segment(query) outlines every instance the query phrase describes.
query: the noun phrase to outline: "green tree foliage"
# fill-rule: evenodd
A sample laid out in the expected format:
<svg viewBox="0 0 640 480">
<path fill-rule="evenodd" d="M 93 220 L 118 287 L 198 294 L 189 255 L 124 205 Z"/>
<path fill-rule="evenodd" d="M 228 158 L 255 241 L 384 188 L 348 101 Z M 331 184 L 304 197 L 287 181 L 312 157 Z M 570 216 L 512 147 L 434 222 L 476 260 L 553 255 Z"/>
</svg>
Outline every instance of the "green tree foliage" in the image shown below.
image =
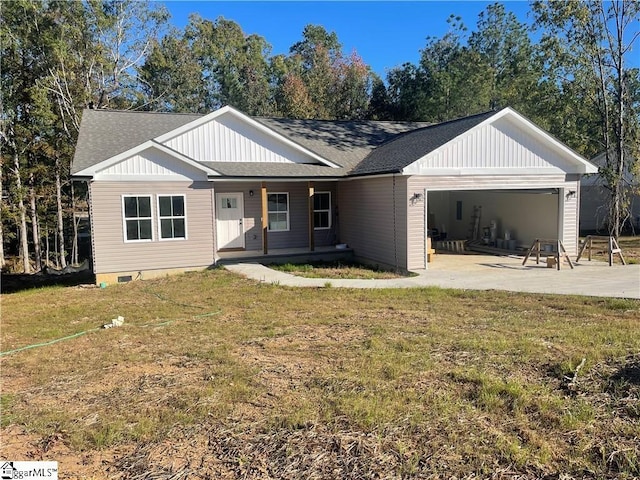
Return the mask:
<svg viewBox="0 0 640 480">
<path fill-rule="evenodd" d="M 400 67 L 393 69 L 388 73 L 387 78 L 388 85 L 387 92 L 387 97 L 389 101 L 388 109 L 391 115 L 391 118 L 396 120 L 403 119 L 410 121 L 416 121 L 425 120 L 429 114 L 428 110 L 429 92 L 425 72 L 420 68 L 410 63 L 405 63 Z"/>
<path fill-rule="evenodd" d="M 196 57 L 188 39 L 183 36 L 177 30 L 173 30 L 160 40 L 154 40 L 150 53 L 139 71 L 139 77 L 142 83 L 142 89 L 150 100 L 146 108 L 161 111 L 169 111 L 187 113 L 206 113 L 213 108 L 212 99 L 207 93 L 202 66 Z"/>
<path fill-rule="evenodd" d="M 214 22 L 193 15 L 185 30 L 185 36 L 200 66 L 205 86 L 208 109 L 217 108 L 223 105 L 231 105 L 249 114 L 260 115 L 267 113 L 270 109 L 269 65 L 267 59 L 270 46 L 262 37 L 255 35 L 245 35 L 237 23 L 220 17 Z"/>
<path fill-rule="evenodd" d="M 136 85 L 135 66 L 147 52 L 152 38 L 156 36 L 166 14 L 154 5 L 126 0 L 118 1 L 59 2 L 20 0 L 0 3 L 0 26 L 2 67 L 0 74 L 2 85 L 2 165 L 11 167 L 3 170 L 3 185 L 10 194 L 9 207 L 3 210 L 2 228 L 12 230 L 11 224 L 15 222 L 18 232 L 18 248 L 23 270 L 30 271 L 32 260 L 38 269 L 43 262 L 41 242 L 56 244 L 58 254 L 53 261 L 62 267 L 66 264 L 68 243 L 64 226 L 70 216 L 69 166 L 78 131 L 82 109 L 92 102 L 99 106 L 127 107 L 139 103 L 142 95 Z"/>
<path fill-rule="evenodd" d="M 426 78 L 427 90 L 427 100 L 426 104 L 427 120 L 434 121 L 443 121 L 485 111 L 490 109 L 490 71 L 487 63 L 481 54 L 461 45 L 461 36 L 456 32 L 450 32 L 440 39 L 430 39 L 422 52 L 420 66 Z"/>
<path fill-rule="evenodd" d="M 586 154 L 605 153 L 605 164 L 599 171 L 611 193 L 609 205 L 610 234 L 618 237 L 626 219 L 630 195 L 634 193 L 625 184 L 625 179 L 637 169 L 637 160 L 640 156 L 640 139 L 638 135 L 640 120 L 638 105 L 638 70 L 629 68 L 628 61 L 631 55 L 638 55 L 632 50 L 640 35 L 636 25 L 640 22 L 640 3 L 636 0 L 616 0 L 609 2 L 600 2 L 584 0 L 583 1 L 534 2 L 533 9 L 538 27 L 543 30 L 541 44 L 548 59 L 545 74 L 565 93 L 569 93 L 576 108 L 569 112 L 576 123 L 577 131 L 583 133 L 583 143 L 577 147 Z"/>
<path fill-rule="evenodd" d="M 86 4 L 86 12 L 89 18 L 87 24 L 89 30 L 93 35 L 94 45 L 99 54 L 95 58 L 91 77 L 95 108 L 109 107 L 126 109 L 138 106 L 143 98 L 138 85 L 136 69 L 149 53 L 155 40 L 162 32 L 168 19 L 168 11 L 159 4 L 135 0 L 89 0 Z"/>
<path fill-rule="evenodd" d="M 272 62 L 277 71 L 275 87 L 278 110 L 281 115 L 302 118 L 339 119 L 356 119 L 365 117 L 368 109 L 372 78 L 370 69 L 355 52 L 347 56 L 343 54 L 341 45 L 335 32 L 328 33 L 322 26 L 307 25 L 303 32 L 303 38 L 291 47 L 289 56 Z"/>
<path fill-rule="evenodd" d="M 497 3 L 487 7 L 485 11 L 480 13 L 476 30 L 470 35 L 468 43 L 471 50 L 481 56 L 483 65 L 488 66 L 490 95 L 489 108 L 494 109 L 510 106 L 526 114 L 533 113 L 531 108 L 534 103 L 538 83 L 542 76 L 542 63 L 529 37 L 526 25 L 518 21 L 515 15 L 511 12 L 507 12 L 503 4 Z"/>
</svg>

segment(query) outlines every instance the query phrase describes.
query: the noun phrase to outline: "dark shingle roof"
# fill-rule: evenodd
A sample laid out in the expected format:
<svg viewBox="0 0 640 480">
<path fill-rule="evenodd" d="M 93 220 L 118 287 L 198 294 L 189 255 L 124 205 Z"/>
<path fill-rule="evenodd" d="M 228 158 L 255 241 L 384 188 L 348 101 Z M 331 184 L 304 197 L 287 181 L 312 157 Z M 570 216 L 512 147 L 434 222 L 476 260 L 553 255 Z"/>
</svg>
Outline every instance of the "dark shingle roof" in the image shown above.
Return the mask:
<svg viewBox="0 0 640 480">
<path fill-rule="evenodd" d="M 355 167 L 349 174 L 353 175 L 360 175 L 398 172 L 407 166 L 494 115 L 496 111 L 491 111 L 447 122 L 429 126 L 410 131 L 394 138 L 374 150 Z"/>
<path fill-rule="evenodd" d="M 255 118 L 261 123 L 302 146 L 331 161 L 347 169 L 352 169 L 374 149 L 398 135 L 430 124 L 425 122 L 358 121 L 301 120 L 278 118 Z"/>
<path fill-rule="evenodd" d="M 302 178 L 325 177 L 324 178 L 397 172 L 433 150 L 492 116 L 496 112 L 489 112 L 435 125 L 424 122 L 354 121 L 299 120 L 278 118 L 255 118 L 255 120 L 292 141 L 341 167 L 333 168 L 318 164 L 207 162 L 200 162 L 225 176 L 233 177 Z M 71 171 L 74 174 L 202 117 L 202 115 L 102 110 L 84 110 L 80 132 Z"/>
<path fill-rule="evenodd" d="M 146 112 L 85 109 L 82 116 L 80 131 L 72 164 L 71 173 L 75 173 L 128 150 L 156 137 L 201 117 L 201 115 L 175 114 Z"/>
</svg>

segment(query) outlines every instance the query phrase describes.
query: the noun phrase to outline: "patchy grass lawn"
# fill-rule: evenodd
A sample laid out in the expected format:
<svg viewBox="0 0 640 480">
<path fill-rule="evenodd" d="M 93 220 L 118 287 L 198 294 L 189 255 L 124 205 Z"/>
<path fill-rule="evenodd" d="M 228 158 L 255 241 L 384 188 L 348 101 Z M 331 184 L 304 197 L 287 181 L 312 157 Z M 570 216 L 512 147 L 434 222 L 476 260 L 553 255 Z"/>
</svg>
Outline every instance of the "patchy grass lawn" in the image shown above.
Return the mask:
<svg viewBox="0 0 640 480">
<path fill-rule="evenodd" d="M 220 269 L 162 279 L 97 288 L 53 287 L 2 295 L 2 352 L 89 331 L 75 338 L 2 356 L 2 437 L 0 457 L 10 459 L 58 460 L 62 478 L 158 479 L 163 478 L 543 478 L 638 478 L 640 466 L 640 302 L 631 300 L 448 290 L 434 288 L 394 290 L 298 289 L 251 282 Z M 126 317 L 123 327 L 93 330 L 119 315 Z"/>
<path fill-rule="evenodd" d="M 404 275 L 372 265 L 368 265 L 355 262 L 335 261 L 337 262 L 317 262 L 302 264 L 295 264 L 289 263 L 280 265 L 278 264 L 269 265 L 270 268 L 280 271 L 303 277 L 310 278 L 344 279 L 390 279 L 403 277 Z"/>
</svg>

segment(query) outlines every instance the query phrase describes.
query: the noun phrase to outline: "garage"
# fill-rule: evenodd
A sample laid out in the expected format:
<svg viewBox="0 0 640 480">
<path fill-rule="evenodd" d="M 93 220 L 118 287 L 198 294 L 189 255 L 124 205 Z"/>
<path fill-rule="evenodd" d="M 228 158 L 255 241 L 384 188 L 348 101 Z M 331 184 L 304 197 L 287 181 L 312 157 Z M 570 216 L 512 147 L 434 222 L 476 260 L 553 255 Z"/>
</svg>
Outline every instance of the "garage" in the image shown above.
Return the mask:
<svg viewBox="0 0 640 480">
<path fill-rule="evenodd" d="M 587 160 L 511 109 L 505 109 L 441 143 L 434 141 L 433 131 L 424 130 L 425 138 L 405 138 L 415 150 L 422 149 L 420 158 L 402 168 L 402 174 L 407 176 L 407 261 L 409 269 L 428 268 L 427 240 L 472 241 L 511 251 L 526 251 L 536 239 L 560 241 L 569 255 L 576 255 L 578 247 L 580 178 L 586 173 L 591 173 L 596 169 Z M 438 127 L 446 132 L 447 124 Z"/>
<path fill-rule="evenodd" d="M 428 234 L 434 241 L 455 240 L 475 240 L 484 245 L 512 251 L 527 248 L 536 238 L 547 239 L 556 239 L 560 237 L 561 217 L 559 206 L 559 188 L 524 190 L 449 191 L 427 191 L 427 207 L 428 211 L 427 226 Z"/>
</svg>

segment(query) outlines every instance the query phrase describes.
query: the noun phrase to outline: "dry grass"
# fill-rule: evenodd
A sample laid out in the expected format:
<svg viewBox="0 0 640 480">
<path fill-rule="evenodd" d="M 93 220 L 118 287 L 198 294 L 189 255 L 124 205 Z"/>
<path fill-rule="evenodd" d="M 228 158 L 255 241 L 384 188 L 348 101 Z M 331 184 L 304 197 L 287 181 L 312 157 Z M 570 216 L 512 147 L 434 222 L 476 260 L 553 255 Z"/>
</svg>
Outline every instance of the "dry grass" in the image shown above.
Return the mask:
<svg viewBox="0 0 640 480">
<path fill-rule="evenodd" d="M 618 243 L 622 251 L 622 254 L 628 264 L 635 264 L 640 263 L 640 235 L 636 236 L 626 236 L 618 238 Z M 592 258 L 603 261 L 608 261 L 608 248 L 606 240 L 597 240 L 599 241 L 594 241 L 592 254 Z M 620 263 L 619 255 L 615 254 L 614 259 L 615 263 Z M 587 259 L 588 252 L 586 249 L 582 257 Z M 580 241 L 583 242 L 585 239 L 581 237 Z"/>
<path fill-rule="evenodd" d="M 2 298 L 2 352 L 99 327 L 117 315 L 125 316 L 125 325 L 2 357 L 2 459 L 57 459 L 66 478 L 172 479 L 181 478 L 530 478 L 568 476 L 583 478 L 637 478 L 640 474 L 640 301 L 430 289 L 393 290 L 299 289 L 254 283 L 219 269 L 158 280 L 95 288 L 48 288 L 7 295 Z"/>
<path fill-rule="evenodd" d="M 300 264 L 293 264 L 289 263 L 280 265 L 270 265 L 271 268 L 291 274 L 308 278 L 347 279 L 391 279 L 405 276 L 404 275 L 372 265 L 366 265 L 354 262 L 348 262 L 323 262 Z"/>
</svg>

